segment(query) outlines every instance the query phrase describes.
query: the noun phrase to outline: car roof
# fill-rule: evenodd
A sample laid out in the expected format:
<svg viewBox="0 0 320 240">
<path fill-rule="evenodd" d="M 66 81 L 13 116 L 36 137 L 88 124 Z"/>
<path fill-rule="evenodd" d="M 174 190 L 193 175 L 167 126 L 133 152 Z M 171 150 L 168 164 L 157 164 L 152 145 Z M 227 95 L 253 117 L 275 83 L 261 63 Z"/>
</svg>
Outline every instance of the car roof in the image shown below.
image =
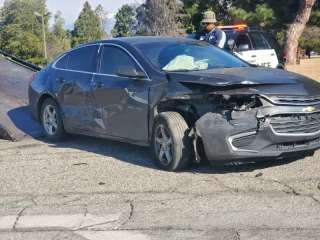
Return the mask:
<svg viewBox="0 0 320 240">
<path fill-rule="evenodd" d="M 195 41 L 192 39 L 188 39 L 181 37 L 182 38 L 174 37 L 169 37 L 149 36 L 139 36 L 137 37 L 124 37 L 114 38 L 92 42 L 81 45 L 82 46 L 84 46 L 96 43 L 120 43 L 118 44 L 124 43 L 129 44 L 129 45 L 142 43 L 159 42 L 166 42 L 185 41 Z"/>
</svg>

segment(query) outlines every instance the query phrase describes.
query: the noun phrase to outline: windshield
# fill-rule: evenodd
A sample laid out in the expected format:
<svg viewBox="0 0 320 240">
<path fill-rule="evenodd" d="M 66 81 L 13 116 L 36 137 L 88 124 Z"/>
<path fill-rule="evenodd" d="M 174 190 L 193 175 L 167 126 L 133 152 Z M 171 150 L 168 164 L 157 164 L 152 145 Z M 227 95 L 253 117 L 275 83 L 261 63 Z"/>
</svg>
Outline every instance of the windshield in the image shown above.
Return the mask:
<svg viewBox="0 0 320 240">
<path fill-rule="evenodd" d="M 248 67 L 249 65 L 243 61 L 224 51 L 205 42 L 193 40 L 172 40 L 174 41 L 157 42 L 141 43 L 135 44 L 136 48 L 141 52 L 156 69 L 160 71 L 191 71 L 221 68 L 227 68 Z"/>
</svg>

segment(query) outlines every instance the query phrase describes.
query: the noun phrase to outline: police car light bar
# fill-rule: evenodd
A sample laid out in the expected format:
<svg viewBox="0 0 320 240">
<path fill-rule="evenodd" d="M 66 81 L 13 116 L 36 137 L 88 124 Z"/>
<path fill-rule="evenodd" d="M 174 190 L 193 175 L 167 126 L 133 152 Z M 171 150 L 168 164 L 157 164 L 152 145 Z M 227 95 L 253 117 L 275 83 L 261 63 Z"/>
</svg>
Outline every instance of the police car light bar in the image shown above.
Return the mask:
<svg viewBox="0 0 320 240">
<path fill-rule="evenodd" d="M 218 28 L 223 29 L 239 29 L 237 30 L 245 29 L 249 29 L 249 27 L 245 24 L 240 24 L 238 25 L 224 26 L 218 26 Z"/>
</svg>

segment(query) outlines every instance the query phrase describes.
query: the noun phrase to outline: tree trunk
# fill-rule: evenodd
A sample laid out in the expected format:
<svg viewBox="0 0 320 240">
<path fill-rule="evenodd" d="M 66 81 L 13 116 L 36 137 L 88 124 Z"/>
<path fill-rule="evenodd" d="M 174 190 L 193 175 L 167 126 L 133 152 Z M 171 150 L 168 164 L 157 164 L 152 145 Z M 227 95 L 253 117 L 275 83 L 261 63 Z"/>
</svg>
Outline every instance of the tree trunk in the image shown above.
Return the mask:
<svg viewBox="0 0 320 240">
<path fill-rule="evenodd" d="M 315 3 L 316 0 L 300 0 L 299 7 L 299 9 L 295 18 L 295 19 L 292 24 L 290 24 L 286 32 L 286 36 L 284 44 L 284 49 L 287 53 L 286 58 L 286 64 L 289 65 L 294 65 L 296 62 L 297 51 L 298 45 L 298 41 L 304 29 L 306 24 L 309 20 L 312 8 Z"/>
</svg>

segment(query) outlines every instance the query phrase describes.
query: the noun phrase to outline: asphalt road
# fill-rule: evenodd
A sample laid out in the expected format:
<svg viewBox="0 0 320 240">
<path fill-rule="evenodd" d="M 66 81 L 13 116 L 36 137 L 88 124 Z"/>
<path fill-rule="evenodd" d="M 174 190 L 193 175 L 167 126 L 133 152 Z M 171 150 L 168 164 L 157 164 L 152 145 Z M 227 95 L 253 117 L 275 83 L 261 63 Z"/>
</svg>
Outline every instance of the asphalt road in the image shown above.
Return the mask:
<svg viewBox="0 0 320 240">
<path fill-rule="evenodd" d="M 319 151 L 312 157 L 277 161 L 249 165 L 222 167 L 214 167 L 207 164 L 195 165 L 186 171 L 178 173 L 166 172 L 156 169 L 153 165 L 147 148 L 111 141 L 79 136 L 71 136 L 67 141 L 56 144 L 49 143 L 42 139 L 35 140 L 30 138 L 19 142 L 0 141 L 0 239 L 159 239 L 320 239 L 320 155 Z"/>
</svg>

